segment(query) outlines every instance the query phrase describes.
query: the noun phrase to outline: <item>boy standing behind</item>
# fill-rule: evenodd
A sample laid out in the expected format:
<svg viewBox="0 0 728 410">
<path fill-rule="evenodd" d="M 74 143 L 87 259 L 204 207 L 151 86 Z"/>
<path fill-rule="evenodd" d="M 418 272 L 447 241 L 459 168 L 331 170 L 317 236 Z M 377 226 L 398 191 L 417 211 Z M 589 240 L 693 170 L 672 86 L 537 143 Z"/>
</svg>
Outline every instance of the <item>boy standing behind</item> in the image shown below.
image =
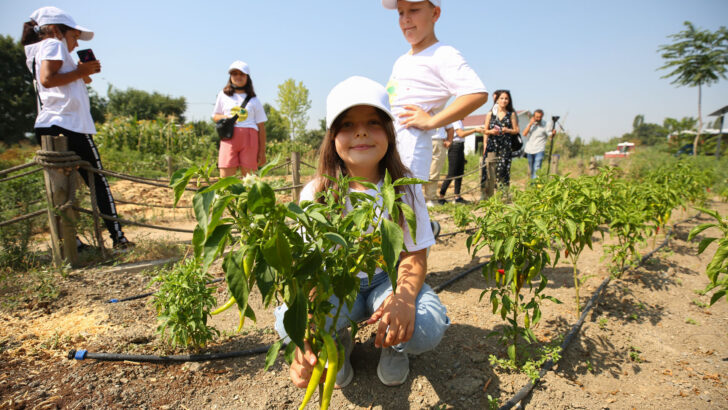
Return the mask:
<svg viewBox="0 0 728 410">
<path fill-rule="evenodd" d="M 395 62 L 387 87 L 394 116 L 397 135 L 397 146 L 403 163 L 410 168 L 414 177 L 424 180 L 428 180 L 432 155 L 432 138 L 437 129 L 465 117 L 487 101 L 488 94 L 481 80 L 455 48 L 440 43 L 435 34 L 434 27 L 441 14 L 440 0 L 382 0 L 382 5 L 388 9 L 396 9 L 399 14 L 399 25 L 406 40 L 412 49 Z M 448 107 L 444 106 L 453 95 L 455 99 Z"/>
</svg>

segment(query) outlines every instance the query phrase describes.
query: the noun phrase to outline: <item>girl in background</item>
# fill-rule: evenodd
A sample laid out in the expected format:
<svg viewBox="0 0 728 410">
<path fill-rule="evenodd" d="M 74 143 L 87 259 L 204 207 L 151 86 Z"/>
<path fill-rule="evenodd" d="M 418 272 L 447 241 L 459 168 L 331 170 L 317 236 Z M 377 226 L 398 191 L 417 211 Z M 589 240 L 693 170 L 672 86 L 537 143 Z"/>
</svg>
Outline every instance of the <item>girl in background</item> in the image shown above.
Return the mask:
<svg viewBox="0 0 728 410">
<path fill-rule="evenodd" d="M 401 221 L 407 251 L 400 256 L 396 293 L 392 292 L 391 283 L 387 273 L 378 268 L 370 284 L 365 272 L 359 272 L 360 291 L 351 311 L 344 305 L 336 329 L 345 333 L 339 340 L 343 340 L 346 354 L 344 364 L 336 377 L 336 385 L 343 388 L 350 383 L 354 373 L 350 362 L 351 340 L 347 327 L 350 320 L 357 321 L 367 319 L 367 324 L 379 323 L 374 346 L 382 349 L 377 370 L 378 377 L 385 385 L 394 386 L 403 384 L 409 375 L 408 354 L 418 354 L 434 349 L 440 341 L 449 324 L 445 309 L 438 297 L 424 281 L 427 269 L 425 250 L 435 242 L 429 223 L 429 218 L 422 191 L 411 186 L 399 186 L 397 190 L 405 194 L 402 198 L 415 212 L 417 222 L 416 245 L 412 240 L 407 224 Z M 363 178 L 367 181 L 380 186 L 386 170 L 395 179 L 411 175 L 410 171 L 404 166 L 397 151 L 395 131 L 387 93 L 382 85 L 363 77 L 352 77 L 334 86 L 327 99 L 327 132 L 319 152 L 319 162 L 316 176 L 302 191 L 301 200 L 320 200 L 316 194 L 330 188 L 334 182 L 324 177 L 346 175 Z M 316 361 L 315 355 L 308 347 L 305 352 L 297 350 L 289 372 L 294 384 L 306 388 Z M 275 309 L 276 329 L 282 338 L 288 337 L 282 323 L 287 306 L 283 305 Z M 375 190 L 369 190 L 357 182 L 351 182 L 350 190 L 376 195 Z M 334 311 L 340 300 L 333 296 Z"/>
<path fill-rule="evenodd" d="M 76 24 L 72 17 L 57 7 L 43 7 L 33 12 L 30 17 L 32 19 L 24 24 L 21 42 L 24 46 L 27 59 L 26 63 L 36 82 L 39 104 L 39 111 L 34 128 L 38 143 L 43 135 L 57 136 L 62 134 L 68 138 L 68 149 L 74 152 L 97 169 L 103 169 L 98 151 L 92 138 L 96 131 L 90 112 L 90 103 L 86 85 L 92 81 L 90 76 L 100 72 L 101 66 L 98 60 L 76 64 L 70 53 L 78 46 L 78 40 L 92 40 L 94 32 Z M 105 175 L 93 173 L 98 208 L 102 214 L 117 218 L 114 199 Z M 119 223 L 104 219 L 115 249 L 133 246 L 126 238 Z M 78 170 L 87 185 L 89 185 L 89 172 L 82 168 Z M 78 249 L 88 247 L 77 239 Z"/>
<path fill-rule="evenodd" d="M 266 140 L 265 123 L 267 119 L 263 106 L 255 93 L 248 64 L 239 60 L 232 63 L 228 70 L 229 76 L 227 84 L 218 94 L 212 117 L 214 121 L 238 115 L 232 138 L 220 142 L 218 165 L 221 177 L 234 176 L 239 169 L 243 176 L 255 171 L 266 162 L 265 150 Z"/>
</svg>

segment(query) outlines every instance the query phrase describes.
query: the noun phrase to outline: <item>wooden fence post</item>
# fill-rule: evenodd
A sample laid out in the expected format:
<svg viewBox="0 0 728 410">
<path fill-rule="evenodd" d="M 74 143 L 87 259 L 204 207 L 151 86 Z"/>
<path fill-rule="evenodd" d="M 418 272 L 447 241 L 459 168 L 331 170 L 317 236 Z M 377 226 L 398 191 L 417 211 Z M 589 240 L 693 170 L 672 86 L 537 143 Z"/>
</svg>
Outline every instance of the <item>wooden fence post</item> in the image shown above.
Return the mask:
<svg viewBox="0 0 728 410">
<path fill-rule="evenodd" d="M 293 191 L 293 202 L 298 203 L 299 201 L 301 189 L 298 185 L 300 185 L 300 153 L 293 151 L 291 154 L 292 181 L 294 186 Z"/>
<path fill-rule="evenodd" d="M 75 186 L 72 180 L 73 174 L 70 169 L 58 168 L 44 168 L 44 175 L 48 208 L 49 223 L 51 234 L 53 261 L 56 266 L 60 265 L 64 260 L 75 268 L 78 264 L 78 257 L 76 241 L 76 232 L 75 223 L 77 219 L 75 212 L 72 208 L 67 208 L 57 213 L 54 209 L 68 202 L 69 198 L 73 198 Z M 43 150 L 60 152 L 68 150 L 67 138 L 63 136 L 53 136 L 43 135 L 41 141 Z"/>
</svg>

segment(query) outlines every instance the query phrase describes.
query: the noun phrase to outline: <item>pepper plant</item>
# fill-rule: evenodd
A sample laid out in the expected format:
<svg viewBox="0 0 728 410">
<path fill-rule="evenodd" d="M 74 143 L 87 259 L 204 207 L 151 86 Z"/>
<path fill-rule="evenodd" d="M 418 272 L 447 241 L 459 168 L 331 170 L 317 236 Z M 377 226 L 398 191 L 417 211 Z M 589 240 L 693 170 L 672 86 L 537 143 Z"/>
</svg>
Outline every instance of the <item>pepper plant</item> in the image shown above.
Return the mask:
<svg viewBox="0 0 728 410">
<path fill-rule="evenodd" d="M 171 182 L 178 200 L 185 186 L 194 178 L 208 186 L 200 189 L 192 200 L 197 223 L 193 236 L 194 252 L 206 268 L 229 249 L 222 262 L 231 298 L 226 306 L 237 305 L 240 315 L 240 328 L 245 317 L 256 318 L 248 302 L 251 289 L 256 285 L 262 296 L 264 307 L 285 302 L 288 308 L 283 319 L 285 329 L 292 342 L 287 345 L 286 356 L 291 359 L 296 346 L 304 350 L 304 340 L 308 341 L 319 359 L 300 408 L 305 407 L 321 378 L 324 364 L 328 361 L 330 369 L 321 390 L 321 408 L 328 408 L 335 381 L 335 376 L 343 361 L 342 343 L 336 343 L 332 336 L 343 306 L 352 307 L 359 290 L 358 272 L 365 271 L 371 279 L 377 267 L 385 270 L 396 289 L 396 264 L 403 247 L 403 231 L 397 222 L 406 221 L 414 238 L 416 226 L 414 211 L 401 201 L 400 187 L 422 181 L 405 178 L 393 182 L 387 172 L 376 197 L 359 192 L 349 192 L 349 184 L 354 181 L 372 189 L 378 188 L 373 184 L 345 176 L 333 180 L 335 188 L 321 193 L 321 201 L 282 204 L 277 202 L 273 189 L 262 179 L 276 162 L 263 168 L 257 176 L 247 176 L 242 181 L 231 176 L 212 183 L 204 169 L 193 168 L 176 172 Z M 266 358 L 266 369 L 272 365 L 284 343 L 281 339 L 271 347 Z M 337 309 L 331 302 L 333 296 L 339 300 Z"/>
<path fill-rule="evenodd" d="M 549 231 L 543 212 L 530 209 L 518 204 L 505 205 L 497 194 L 477 207 L 484 212 L 475 218 L 476 232 L 468 237 L 466 243 L 470 252 L 474 255 L 487 245 L 493 254 L 482 272 L 485 279 L 494 284 L 493 288 L 484 290 L 481 294 L 481 299 L 488 294 L 494 314 L 499 313 L 502 319 L 508 322 L 509 326 L 504 327 L 502 333 L 493 332 L 488 336 L 499 336 L 500 341 L 507 346 L 507 353 L 512 365 L 519 366 L 523 363 L 522 358 L 527 346 L 519 347 L 519 338 L 523 338 L 529 345 L 537 341 L 532 329 L 541 319 L 541 302 L 545 299 L 560 303 L 556 298 L 542 294 L 547 284 L 547 278 L 542 273 L 542 268 L 551 262 L 547 250 Z M 528 289 L 529 295 L 522 294 L 523 289 Z"/>
<path fill-rule="evenodd" d="M 711 297 L 710 305 L 712 305 L 724 296 L 728 302 L 728 217 L 721 217 L 717 211 L 704 208 L 696 208 L 696 209 L 709 215 L 716 221 L 714 222 L 701 224 L 692 229 L 688 236 L 688 240 L 693 240 L 697 235 L 710 228 L 716 228 L 722 233 L 722 237 L 706 237 L 701 240 L 698 247 L 698 254 L 702 254 L 709 245 L 714 241 L 718 241 L 718 247 L 710 262 L 706 268 L 706 274 L 711 281 L 706 288 L 706 292 L 717 288 L 718 290 Z"/>
</svg>

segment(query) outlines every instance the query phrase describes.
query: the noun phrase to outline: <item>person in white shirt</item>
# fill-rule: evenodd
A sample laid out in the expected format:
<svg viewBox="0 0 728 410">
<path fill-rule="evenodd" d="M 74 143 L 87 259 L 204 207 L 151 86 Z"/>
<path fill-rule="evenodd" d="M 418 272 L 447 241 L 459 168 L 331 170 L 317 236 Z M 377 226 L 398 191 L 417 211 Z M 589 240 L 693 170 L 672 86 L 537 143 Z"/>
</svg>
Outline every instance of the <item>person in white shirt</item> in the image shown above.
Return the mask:
<svg viewBox="0 0 728 410">
<path fill-rule="evenodd" d="M 524 151 L 527 156 L 531 179 L 536 179 L 538 171 L 541 167 L 545 152 L 546 142 L 555 136 L 556 131 L 552 122 L 548 124 L 543 119 L 544 113 L 542 109 L 537 109 L 524 130 L 523 135 L 528 138 Z"/>
<path fill-rule="evenodd" d="M 487 90 L 478 76 L 467 63 L 458 50 L 453 47 L 440 43 L 435 34 L 435 24 L 441 15 L 440 0 L 381 0 L 384 8 L 398 10 L 400 28 L 411 49 L 395 61 L 387 86 L 397 131 L 397 146 L 403 161 L 410 169 L 415 177 L 424 180 L 428 180 L 432 155 L 432 138 L 437 129 L 465 117 L 487 101 Z M 445 105 L 451 97 L 456 97 L 450 105 Z"/>
<path fill-rule="evenodd" d="M 90 76 L 101 72 L 101 66 L 98 60 L 76 63 L 70 53 L 78 46 L 78 40 L 91 40 L 94 35 L 92 31 L 75 23 L 72 17 L 62 10 L 55 7 L 43 7 L 31 13 L 30 20 L 24 24 L 21 42 L 25 47 L 27 67 L 33 75 L 38 95 L 38 115 L 36 119 L 34 129 L 38 143 L 43 135 L 52 136 L 64 135 L 67 139 L 69 151 L 73 151 L 94 168 L 103 169 L 99 153 L 93 139 L 96 130 L 90 111 L 90 102 L 86 85 L 92 81 Z M 102 215 L 118 218 L 114 199 L 107 180 L 103 174 L 97 173 L 91 174 L 81 167 L 78 171 L 88 186 L 90 177 L 94 177 L 95 195 L 98 207 Z M 116 249 L 127 248 L 134 245 L 125 237 L 119 222 L 105 219 L 105 224 Z M 77 239 L 77 245 L 80 251 L 88 246 Z"/>
<path fill-rule="evenodd" d="M 267 118 L 263 106 L 255 93 L 248 63 L 236 60 L 228 68 L 229 77 L 226 85 L 218 94 L 212 116 L 214 121 L 238 115 L 235 125 L 232 138 L 220 141 L 218 164 L 221 177 L 234 176 L 239 169 L 244 177 L 266 163 L 266 137 L 265 122 Z"/>
<path fill-rule="evenodd" d="M 439 203 L 443 204 L 446 202 L 444 198 L 451 181 L 454 181 L 454 192 L 455 196 L 454 203 L 469 203 L 459 195 L 461 191 L 462 176 L 464 172 L 465 162 L 464 147 L 465 137 L 477 132 L 482 132 L 485 130 L 480 127 L 467 130 L 463 129 L 462 121 L 457 121 L 452 124 L 454 131 L 454 137 L 448 149 L 448 171 L 446 179 L 442 182 L 439 194 Z"/>
</svg>

